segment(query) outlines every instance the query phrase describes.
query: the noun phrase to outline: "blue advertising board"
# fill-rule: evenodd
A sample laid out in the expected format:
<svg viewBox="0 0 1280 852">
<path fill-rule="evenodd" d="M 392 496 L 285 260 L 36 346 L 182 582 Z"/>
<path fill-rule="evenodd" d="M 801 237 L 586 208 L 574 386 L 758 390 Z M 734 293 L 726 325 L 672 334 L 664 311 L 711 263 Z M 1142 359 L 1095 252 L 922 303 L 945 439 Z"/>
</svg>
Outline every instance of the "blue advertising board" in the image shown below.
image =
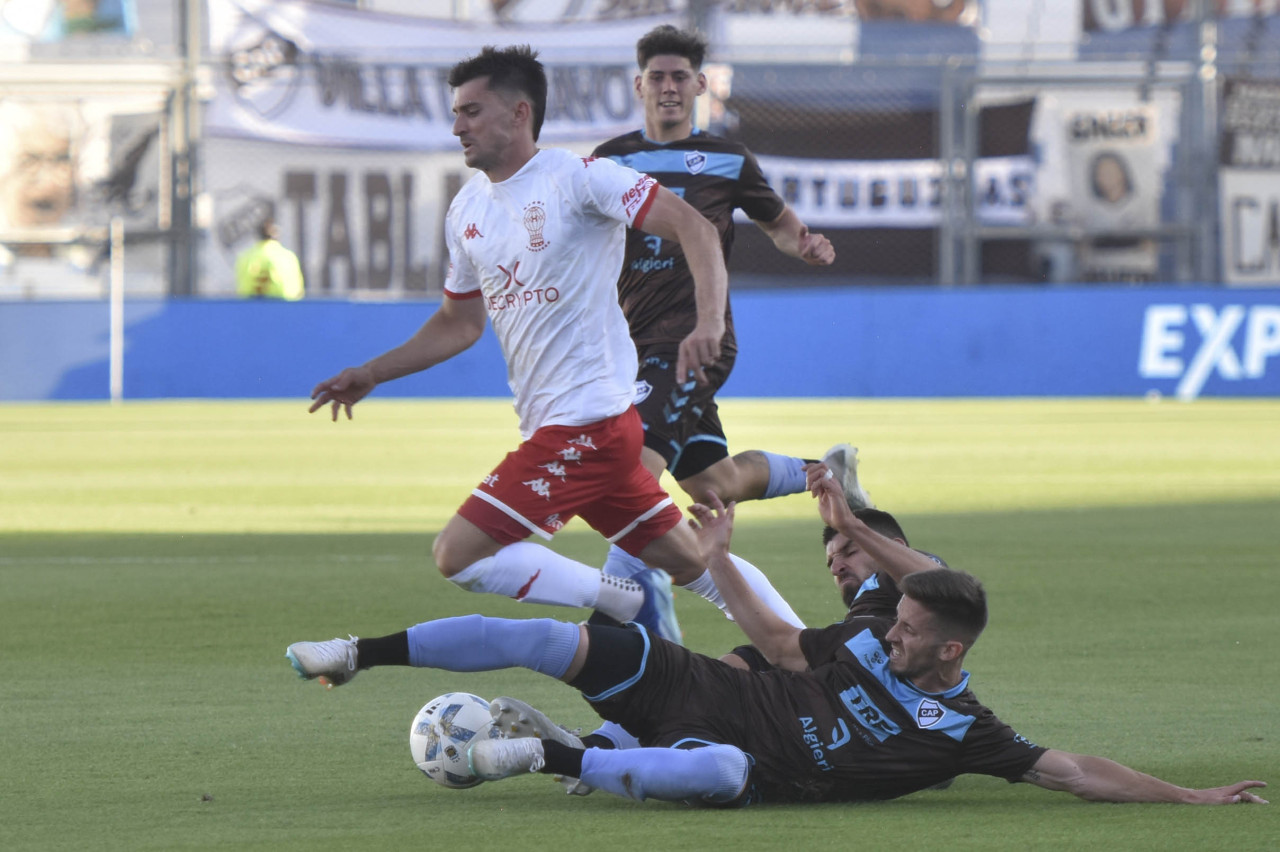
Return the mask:
<svg viewBox="0 0 1280 852">
<path fill-rule="evenodd" d="M 1142 396 L 1153 392 L 1188 399 L 1200 396 L 1280 396 L 1280 288 L 1084 287 L 993 287 L 969 289 L 832 287 L 739 292 L 732 296 L 740 353 L 724 395 L 745 397 Z M 125 398 L 306 398 L 316 382 L 406 340 L 437 309 L 434 303 L 368 303 L 316 300 L 295 303 L 169 299 L 126 302 L 123 379 Z M 0 400 L 94 400 L 109 396 L 109 316 L 105 302 L 0 302 Z M 500 351 L 490 330 L 477 345 L 451 361 L 378 389 L 386 396 L 499 397 L 510 395 Z"/>
</svg>

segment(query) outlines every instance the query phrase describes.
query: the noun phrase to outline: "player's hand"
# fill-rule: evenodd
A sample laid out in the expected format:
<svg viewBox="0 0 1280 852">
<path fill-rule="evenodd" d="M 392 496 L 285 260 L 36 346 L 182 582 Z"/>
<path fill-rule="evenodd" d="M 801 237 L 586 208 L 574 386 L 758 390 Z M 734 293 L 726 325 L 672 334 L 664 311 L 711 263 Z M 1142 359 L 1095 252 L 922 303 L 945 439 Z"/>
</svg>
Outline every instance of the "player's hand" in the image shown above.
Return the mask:
<svg viewBox="0 0 1280 852">
<path fill-rule="evenodd" d="M 1267 783 L 1260 781 L 1242 781 L 1234 784 L 1221 787 L 1191 791 L 1191 803 L 1202 804 L 1269 804 L 1269 802 L 1256 794 L 1248 791 L 1253 788 L 1265 788 Z"/>
<path fill-rule="evenodd" d="M 692 380 L 701 385 L 707 385 L 709 380 L 705 372 L 719 360 L 721 349 L 720 344 L 724 334 L 723 324 L 718 328 L 708 328 L 700 322 L 691 333 L 682 340 L 679 347 L 676 368 L 677 380 L 682 383 Z"/>
<path fill-rule="evenodd" d="M 821 234 L 810 233 L 807 226 L 802 226 L 799 236 L 798 247 L 799 251 L 798 258 L 811 265 L 829 265 L 833 263 L 835 258 L 835 250 L 828 238 Z"/>
<path fill-rule="evenodd" d="M 707 504 L 693 504 L 688 508 L 692 517 L 689 523 L 695 531 L 700 552 L 705 560 L 717 555 L 726 555 L 729 551 L 736 503 L 732 502 L 726 507 L 714 492 L 708 492 Z"/>
<path fill-rule="evenodd" d="M 855 523 L 856 519 L 848 505 L 847 499 L 842 487 L 827 466 L 821 462 L 805 465 L 807 486 L 812 496 L 817 499 L 820 516 L 827 525 L 837 530 L 847 528 L 849 524 Z"/>
<path fill-rule="evenodd" d="M 348 420 L 352 419 L 352 406 L 366 396 L 376 387 L 377 383 L 368 367 L 345 368 L 340 374 L 317 384 L 311 394 L 312 404 L 309 409 L 309 413 L 314 413 L 326 405 L 331 405 L 332 420 L 336 422 L 340 408 L 345 410 Z"/>
</svg>

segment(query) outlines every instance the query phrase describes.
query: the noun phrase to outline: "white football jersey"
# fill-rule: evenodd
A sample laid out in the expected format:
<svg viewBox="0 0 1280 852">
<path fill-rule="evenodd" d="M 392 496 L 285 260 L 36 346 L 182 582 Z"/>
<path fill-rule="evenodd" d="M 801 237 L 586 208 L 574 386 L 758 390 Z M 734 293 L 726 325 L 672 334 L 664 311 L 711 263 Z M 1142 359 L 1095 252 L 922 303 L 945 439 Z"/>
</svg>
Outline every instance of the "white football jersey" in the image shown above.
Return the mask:
<svg viewBox="0 0 1280 852">
<path fill-rule="evenodd" d="M 659 188 L 655 179 L 605 159 L 584 158 L 564 149 L 541 149 L 518 173 L 495 185 L 481 171 L 473 176 L 453 200 L 446 216 L 446 238 L 451 261 L 445 284 L 446 298 L 482 298 L 505 356 L 521 433 L 527 438 L 546 425 L 585 425 L 622 413 L 632 402 L 638 364 L 635 348 L 617 298 L 617 281 L 622 265 L 626 227 L 640 225 Z"/>
</svg>

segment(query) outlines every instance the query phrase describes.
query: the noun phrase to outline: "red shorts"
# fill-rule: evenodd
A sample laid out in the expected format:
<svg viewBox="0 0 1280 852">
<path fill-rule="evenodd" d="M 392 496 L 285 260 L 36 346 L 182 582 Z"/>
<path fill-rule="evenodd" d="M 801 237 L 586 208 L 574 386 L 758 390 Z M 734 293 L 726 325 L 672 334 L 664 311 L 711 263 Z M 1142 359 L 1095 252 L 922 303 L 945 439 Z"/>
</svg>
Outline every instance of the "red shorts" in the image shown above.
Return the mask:
<svg viewBox="0 0 1280 852">
<path fill-rule="evenodd" d="M 533 533 L 548 539 L 576 515 L 611 542 L 634 556 L 681 521 L 681 512 L 640 461 L 644 432 L 637 411 L 633 406 L 620 415 L 586 426 L 548 426 L 537 430 L 487 476 L 457 512 L 503 545 L 523 540 Z"/>
</svg>

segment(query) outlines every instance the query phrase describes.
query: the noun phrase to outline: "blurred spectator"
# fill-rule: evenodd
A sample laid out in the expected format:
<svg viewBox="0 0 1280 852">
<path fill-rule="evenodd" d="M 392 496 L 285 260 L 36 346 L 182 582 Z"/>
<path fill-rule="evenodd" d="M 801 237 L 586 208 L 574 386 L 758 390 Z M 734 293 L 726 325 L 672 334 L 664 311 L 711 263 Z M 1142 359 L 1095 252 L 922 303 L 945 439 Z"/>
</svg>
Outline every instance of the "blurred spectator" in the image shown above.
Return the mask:
<svg viewBox="0 0 1280 852">
<path fill-rule="evenodd" d="M 236 264 L 237 292 L 243 298 L 271 298 L 292 301 L 301 299 L 304 294 L 304 282 L 302 270 L 297 255 L 278 242 L 278 230 L 273 218 L 268 217 L 259 225 L 259 241 L 239 254 Z"/>
</svg>

